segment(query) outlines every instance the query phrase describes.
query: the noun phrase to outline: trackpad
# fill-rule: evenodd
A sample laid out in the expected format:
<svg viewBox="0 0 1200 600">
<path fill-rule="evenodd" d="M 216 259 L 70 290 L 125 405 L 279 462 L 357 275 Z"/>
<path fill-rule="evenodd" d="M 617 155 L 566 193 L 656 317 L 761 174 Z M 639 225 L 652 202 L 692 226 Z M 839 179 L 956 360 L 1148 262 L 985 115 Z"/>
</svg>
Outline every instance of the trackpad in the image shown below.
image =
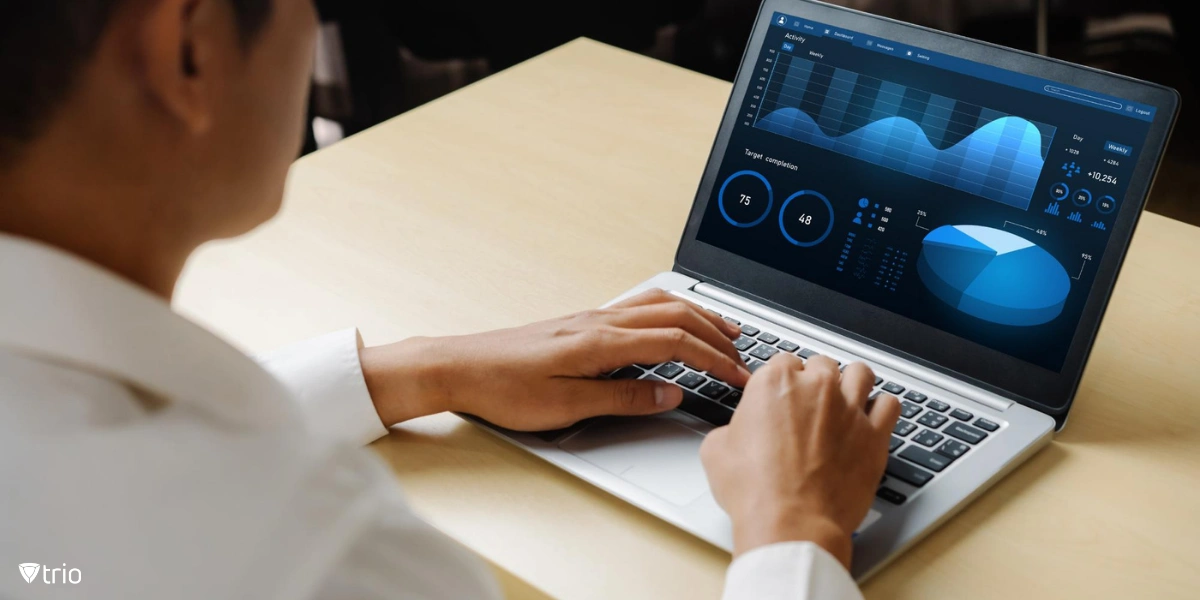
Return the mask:
<svg viewBox="0 0 1200 600">
<path fill-rule="evenodd" d="M 560 448 L 667 501 L 680 506 L 686 505 L 708 492 L 708 483 L 699 458 L 699 448 L 704 438 L 701 434 L 676 422 L 660 418 L 603 421 L 592 425 L 560 444 Z"/>
</svg>

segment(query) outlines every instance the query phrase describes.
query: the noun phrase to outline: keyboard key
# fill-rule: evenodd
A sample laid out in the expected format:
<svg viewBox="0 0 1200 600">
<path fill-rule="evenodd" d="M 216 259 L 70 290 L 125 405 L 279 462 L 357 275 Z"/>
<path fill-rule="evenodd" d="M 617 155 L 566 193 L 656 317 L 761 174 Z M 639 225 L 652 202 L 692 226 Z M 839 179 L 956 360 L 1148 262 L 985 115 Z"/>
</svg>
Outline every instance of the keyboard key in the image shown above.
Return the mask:
<svg viewBox="0 0 1200 600">
<path fill-rule="evenodd" d="M 903 392 L 906 389 L 902 386 L 893 382 L 888 382 L 883 385 L 882 390 L 890 394 L 897 395 Z"/>
<path fill-rule="evenodd" d="M 890 439 L 889 448 L 888 452 L 890 453 L 894 451 L 903 444 L 903 440 L 899 438 L 892 436 Z"/>
<path fill-rule="evenodd" d="M 797 353 L 801 358 L 807 359 L 820 354 L 814 350 L 806 348 L 801 348 Z"/>
<path fill-rule="evenodd" d="M 747 354 L 743 353 L 742 353 L 738 356 L 740 356 L 743 362 L 743 363 L 747 363 L 751 360 L 753 360 Z"/>
<path fill-rule="evenodd" d="M 911 419 L 922 411 L 922 409 L 919 405 L 904 401 L 902 403 L 902 411 L 901 416 L 906 419 Z"/>
<path fill-rule="evenodd" d="M 755 358 L 765 361 L 768 360 L 773 356 L 779 352 L 779 350 L 771 346 L 760 344 L 748 353 Z"/>
<path fill-rule="evenodd" d="M 887 475 L 897 478 L 916 487 L 922 487 L 934 478 L 932 474 L 919 468 L 912 464 L 898 459 L 894 457 L 889 457 L 886 472 Z M 918 448 L 910 447 L 910 449 L 921 450 Z"/>
<path fill-rule="evenodd" d="M 717 400 L 723 396 L 729 391 L 729 388 L 715 381 L 711 381 L 699 389 L 698 392 L 702 395 L 713 400 Z"/>
<path fill-rule="evenodd" d="M 658 366 L 659 363 L 649 364 L 638 363 L 635 365 L 644 370 L 649 370 L 653 369 Z"/>
<path fill-rule="evenodd" d="M 901 437 L 905 437 L 917 429 L 916 425 L 910 422 L 902 420 L 899 420 L 893 430 L 893 433 Z"/>
<path fill-rule="evenodd" d="M 743 324 L 741 327 L 742 334 L 753 337 L 758 335 L 761 331 L 757 328 L 748 324 Z"/>
<path fill-rule="evenodd" d="M 782 340 L 776 345 L 781 351 L 789 353 L 793 353 L 800 349 L 799 345 L 787 340 Z"/>
<path fill-rule="evenodd" d="M 953 418 L 963 421 L 969 421 L 973 418 L 973 414 L 961 409 L 955 408 L 950 414 Z"/>
<path fill-rule="evenodd" d="M 930 400 L 928 406 L 929 409 L 939 412 L 946 412 L 951 406 L 939 400 Z"/>
<path fill-rule="evenodd" d="M 762 332 L 758 337 L 759 341 L 766 344 L 774 344 L 779 341 L 779 337 L 767 332 Z"/>
<path fill-rule="evenodd" d="M 759 369 L 765 366 L 767 364 L 762 361 L 751 359 L 747 364 L 747 369 L 753 374 Z"/>
<path fill-rule="evenodd" d="M 724 320 L 734 325 L 740 326 L 741 325 L 740 321 L 737 320 L 730 317 L 723 317 Z"/>
<path fill-rule="evenodd" d="M 951 424 L 944 432 L 950 436 L 972 444 L 977 444 L 983 440 L 988 435 L 984 431 L 965 425 L 956 422 Z"/>
<path fill-rule="evenodd" d="M 948 418 L 939 414 L 931 412 L 926 412 L 917 422 L 932 429 L 937 429 L 946 422 Z"/>
<path fill-rule="evenodd" d="M 617 380 L 637 379 L 643 375 L 643 371 L 639 368 L 635 366 L 628 366 L 618 370 L 610 375 L 610 379 Z"/>
<path fill-rule="evenodd" d="M 721 403 L 732 408 L 737 408 L 740 402 L 743 392 L 735 389 L 730 392 L 730 393 L 720 400 Z"/>
<path fill-rule="evenodd" d="M 899 456 L 932 471 L 940 472 L 950 465 L 952 459 L 923 449 L 915 446 L 909 446 L 902 451 Z"/>
<path fill-rule="evenodd" d="M 745 336 L 741 336 L 733 342 L 735 348 L 740 351 L 745 351 L 752 347 L 756 344 L 755 340 L 749 337 Z"/>
<path fill-rule="evenodd" d="M 882 377 L 876 376 L 874 382 L 874 386 L 877 387 L 884 381 Z"/>
<path fill-rule="evenodd" d="M 953 460 L 962 456 L 970 447 L 967 445 L 955 440 L 947 440 L 944 444 L 934 451 Z"/>
<path fill-rule="evenodd" d="M 692 391 L 685 389 L 683 393 L 683 399 L 678 409 L 716 426 L 723 426 L 728 424 L 733 414 L 732 410 L 708 399 Z M 651 374 L 646 380 L 663 381 L 659 378 Z"/>
<path fill-rule="evenodd" d="M 899 505 L 906 501 L 907 497 L 901 493 L 886 487 L 879 487 L 876 493 L 876 496 L 892 504 Z"/>
<path fill-rule="evenodd" d="M 667 380 L 672 379 L 686 370 L 680 365 L 673 363 L 666 363 L 654 370 L 654 373 Z"/>
<path fill-rule="evenodd" d="M 927 447 L 931 448 L 943 439 L 943 435 L 934 432 L 927 429 L 922 431 L 912 439 L 913 441 Z"/>
<path fill-rule="evenodd" d="M 995 431 L 999 428 L 998 424 L 988 420 L 984 418 L 980 418 L 973 424 L 979 428 L 991 432 Z"/>
<path fill-rule="evenodd" d="M 683 400 L 679 407 L 682 411 L 718 427 L 728 425 L 734 412 L 725 406 L 709 400 L 693 392 L 685 391 Z"/>
<path fill-rule="evenodd" d="M 695 389 L 706 381 L 704 377 L 692 372 L 688 372 L 675 381 L 679 385 L 687 389 Z"/>
<path fill-rule="evenodd" d="M 912 390 L 905 394 L 903 398 L 916 403 L 922 403 L 928 399 L 926 395 L 916 391 Z"/>
</svg>

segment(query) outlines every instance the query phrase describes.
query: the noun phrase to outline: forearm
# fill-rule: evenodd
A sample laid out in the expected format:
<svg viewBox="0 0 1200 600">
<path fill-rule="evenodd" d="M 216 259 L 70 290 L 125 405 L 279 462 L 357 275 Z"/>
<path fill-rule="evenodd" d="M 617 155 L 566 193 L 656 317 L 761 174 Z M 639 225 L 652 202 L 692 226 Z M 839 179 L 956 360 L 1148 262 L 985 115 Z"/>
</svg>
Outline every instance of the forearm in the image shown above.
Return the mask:
<svg viewBox="0 0 1200 600">
<path fill-rule="evenodd" d="M 445 372 L 452 370 L 439 357 L 439 340 L 432 338 L 412 338 L 393 344 L 362 349 L 359 354 L 366 386 L 382 422 L 389 426 L 416 418 L 442 412 L 449 409 L 449 395 Z"/>
</svg>

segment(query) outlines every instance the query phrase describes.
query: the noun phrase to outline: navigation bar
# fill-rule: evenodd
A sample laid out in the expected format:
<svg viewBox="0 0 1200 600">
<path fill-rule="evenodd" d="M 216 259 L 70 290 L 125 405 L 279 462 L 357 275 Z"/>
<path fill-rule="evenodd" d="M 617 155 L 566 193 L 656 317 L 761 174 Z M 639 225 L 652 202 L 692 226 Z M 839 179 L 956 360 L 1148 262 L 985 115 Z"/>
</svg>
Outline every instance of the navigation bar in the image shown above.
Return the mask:
<svg viewBox="0 0 1200 600">
<path fill-rule="evenodd" d="M 940 53 L 845 29 L 839 28 L 776 12 L 771 21 L 772 25 L 811 36 L 829 38 L 845 42 L 857 47 L 906 60 L 922 63 L 946 70 L 1041 94 L 1146 121 L 1154 121 L 1156 107 L 1130 101 L 1096 92 L 1001 68 Z"/>
</svg>

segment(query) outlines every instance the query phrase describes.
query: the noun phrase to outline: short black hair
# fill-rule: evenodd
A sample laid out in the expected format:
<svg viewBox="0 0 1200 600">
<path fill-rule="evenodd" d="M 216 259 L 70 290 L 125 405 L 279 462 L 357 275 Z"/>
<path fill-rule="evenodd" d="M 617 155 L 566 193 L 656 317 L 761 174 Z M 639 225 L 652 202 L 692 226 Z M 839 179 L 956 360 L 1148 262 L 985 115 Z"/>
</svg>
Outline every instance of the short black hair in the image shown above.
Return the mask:
<svg viewBox="0 0 1200 600">
<path fill-rule="evenodd" d="M 53 112 L 70 91 L 82 67 L 93 54 L 114 13 L 128 0 L 19 0 L 7 5 L 0 21 L 0 164 L 18 153 L 23 145 L 34 139 Z M 248 45 L 263 27 L 271 13 L 272 0 L 227 0 L 234 8 L 243 45 Z"/>
</svg>

